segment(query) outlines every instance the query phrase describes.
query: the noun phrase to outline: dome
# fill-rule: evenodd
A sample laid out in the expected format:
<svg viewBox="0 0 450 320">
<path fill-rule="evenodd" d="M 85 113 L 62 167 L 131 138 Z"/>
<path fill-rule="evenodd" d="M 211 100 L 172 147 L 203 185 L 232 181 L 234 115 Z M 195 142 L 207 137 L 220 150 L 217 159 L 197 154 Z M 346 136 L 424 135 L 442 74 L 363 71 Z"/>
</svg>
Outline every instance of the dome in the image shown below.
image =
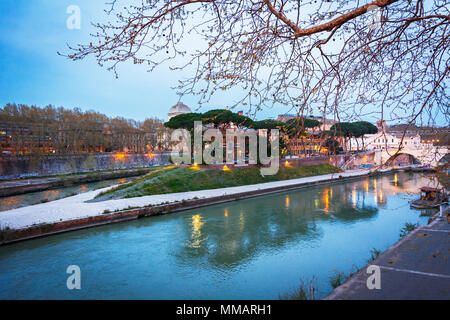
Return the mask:
<svg viewBox="0 0 450 320">
<path fill-rule="evenodd" d="M 178 102 L 178 103 L 170 108 L 168 113 L 168 117 L 169 119 L 177 115 L 181 114 L 190 113 L 192 112 L 190 108 L 186 105 L 181 102 Z"/>
</svg>

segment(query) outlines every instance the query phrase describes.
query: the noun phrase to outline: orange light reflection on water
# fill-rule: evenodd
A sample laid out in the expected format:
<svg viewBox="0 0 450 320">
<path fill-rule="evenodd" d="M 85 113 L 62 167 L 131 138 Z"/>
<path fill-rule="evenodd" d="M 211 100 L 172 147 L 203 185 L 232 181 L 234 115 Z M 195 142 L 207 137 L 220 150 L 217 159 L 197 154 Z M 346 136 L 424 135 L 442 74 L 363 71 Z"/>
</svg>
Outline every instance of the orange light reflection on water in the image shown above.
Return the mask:
<svg viewBox="0 0 450 320">
<path fill-rule="evenodd" d="M 324 205 L 324 211 L 325 213 L 329 213 L 329 190 L 328 188 L 324 190 L 323 194 L 322 201 Z"/>
<path fill-rule="evenodd" d="M 290 204 L 290 200 L 289 195 L 286 195 L 285 200 L 285 207 L 288 208 L 289 208 Z"/>
</svg>

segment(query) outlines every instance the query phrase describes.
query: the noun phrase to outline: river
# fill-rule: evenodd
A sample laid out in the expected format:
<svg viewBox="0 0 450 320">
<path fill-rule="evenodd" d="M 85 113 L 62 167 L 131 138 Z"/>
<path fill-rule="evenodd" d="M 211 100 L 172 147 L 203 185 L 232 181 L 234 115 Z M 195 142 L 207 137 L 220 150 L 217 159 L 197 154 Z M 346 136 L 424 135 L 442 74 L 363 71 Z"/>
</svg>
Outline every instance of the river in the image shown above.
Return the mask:
<svg viewBox="0 0 450 320">
<path fill-rule="evenodd" d="M 125 178 L 120 178 L 104 180 L 76 185 L 68 187 L 65 187 L 17 195 L 14 196 L 0 197 L 0 212 L 17 208 L 40 203 L 44 201 L 51 201 L 97 189 L 119 184 L 123 184 L 137 177 L 127 177 Z"/>
<path fill-rule="evenodd" d="M 399 240 L 400 231 L 406 222 L 426 224 L 429 218 L 420 211 L 411 209 L 408 202 L 417 197 L 418 188 L 431 182 L 429 178 L 417 173 L 398 173 L 336 184 L 325 185 L 221 204 L 177 213 L 77 231 L 0 247 L 0 299 L 276 299 L 298 287 L 303 282 L 308 288 L 312 280 L 317 291 L 316 298 L 324 298 L 332 289 L 329 278 L 337 271 L 348 274 L 367 264 L 373 248 L 383 251 Z M 66 268 L 70 265 L 78 265 L 81 271 L 81 290 L 68 290 Z"/>
</svg>

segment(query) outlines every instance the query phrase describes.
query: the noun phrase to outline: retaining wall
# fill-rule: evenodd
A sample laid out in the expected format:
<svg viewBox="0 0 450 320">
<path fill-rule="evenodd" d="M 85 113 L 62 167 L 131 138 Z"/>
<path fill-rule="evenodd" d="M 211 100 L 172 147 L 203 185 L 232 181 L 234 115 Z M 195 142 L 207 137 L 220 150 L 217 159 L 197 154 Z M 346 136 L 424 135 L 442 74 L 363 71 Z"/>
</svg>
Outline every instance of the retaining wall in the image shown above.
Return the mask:
<svg viewBox="0 0 450 320">
<path fill-rule="evenodd" d="M 118 155 L 113 153 L 100 153 L 92 154 L 72 155 L 22 155 L 0 156 L 0 180 L 39 176 L 47 176 L 95 171 L 143 167 L 168 163 L 170 153 L 156 153 L 150 157 L 148 154 L 122 154 Z"/>
</svg>

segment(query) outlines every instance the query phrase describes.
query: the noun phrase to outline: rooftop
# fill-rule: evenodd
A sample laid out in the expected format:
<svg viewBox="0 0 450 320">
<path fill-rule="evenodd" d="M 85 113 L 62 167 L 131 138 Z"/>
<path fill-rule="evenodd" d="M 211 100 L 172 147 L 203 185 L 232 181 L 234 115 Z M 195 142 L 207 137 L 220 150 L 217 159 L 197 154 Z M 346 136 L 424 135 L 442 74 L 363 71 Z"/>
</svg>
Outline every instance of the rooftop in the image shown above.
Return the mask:
<svg viewBox="0 0 450 320">
<path fill-rule="evenodd" d="M 177 113 L 188 113 L 192 112 L 190 108 L 186 105 L 181 102 L 178 102 L 178 103 L 170 108 L 168 113 L 170 114 Z"/>
</svg>

